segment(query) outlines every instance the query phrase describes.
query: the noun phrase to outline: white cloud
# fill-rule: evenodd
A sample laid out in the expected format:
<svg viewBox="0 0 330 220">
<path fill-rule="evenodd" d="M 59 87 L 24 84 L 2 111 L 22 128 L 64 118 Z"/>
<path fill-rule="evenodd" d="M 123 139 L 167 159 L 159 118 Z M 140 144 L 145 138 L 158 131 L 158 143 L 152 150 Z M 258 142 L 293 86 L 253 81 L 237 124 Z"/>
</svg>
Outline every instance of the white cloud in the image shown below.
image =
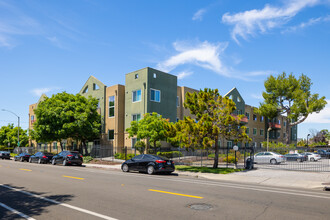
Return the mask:
<svg viewBox="0 0 330 220">
<path fill-rule="evenodd" d="M 237 37 L 239 36 L 246 40 L 250 36 L 254 36 L 258 33 L 264 33 L 271 29 L 281 26 L 289 21 L 293 17 L 302 10 L 307 7 L 310 7 L 320 3 L 320 0 L 287 0 L 285 4 L 281 7 L 274 6 L 267 4 L 262 10 L 255 9 L 234 14 L 225 13 L 222 17 L 222 21 L 227 24 L 234 25 L 234 27 L 231 33 L 232 38 L 239 44 Z"/>
<path fill-rule="evenodd" d="M 199 10 L 193 15 L 192 20 L 200 20 L 200 22 L 203 18 L 204 13 L 205 15 L 206 9 L 201 9 Z"/>
<path fill-rule="evenodd" d="M 263 100 L 263 96 L 259 94 L 251 94 L 251 97 L 255 99 L 262 100 Z"/>
<path fill-rule="evenodd" d="M 58 38 L 54 36 L 55 37 L 47 37 L 48 40 L 54 45 L 59 48 L 64 49 L 65 49 L 65 48 Z"/>
<path fill-rule="evenodd" d="M 330 100 L 327 100 L 327 104 L 328 103 L 322 111 L 319 112 L 321 113 L 314 113 L 308 116 L 304 123 L 322 123 L 322 124 L 326 123 L 330 123 Z"/>
<path fill-rule="evenodd" d="M 33 93 L 34 95 L 39 97 L 43 94 L 45 94 L 52 91 L 60 89 L 57 87 L 51 87 L 49 88 L 36 88 L 32 90 L 31 91 L 32 95 Z"/>
<path fill-rule="evenodd" d="M 324 17 L 312 18 L 307 21 L 308 22 L 303 22 L 298 25 L 294 26 L 292 26 L 281 32 L 283 33 L 290 32 L 294 32 L 299 30 L 302 29 L 306 28 L 313 25 L 317 24 L 321 22 L 325 22 L 330 21 L 330 15 Z"/>
<path fill-rule="evenodd" d="M 212 44 L 207 41 L 199 42 L 194 45 L 190 45 L 185 42 L 173 42 L 174 49 L 179 53 L 173 56 L 162 62 L 158 64 L 158 68 L 166 72 L 168 72 L 176 68 L 177 66 L 187 64 L 193 64 L 203 68 L 208 69 L 225 76 L 229 76 L 226 67 L 221 63 L 220 56 L 224 51 L 228 45 L 227 43 L 218 43 Z"/>
<path fill-rule="evenodd" d="M 181 72 L 177 74 L 177 78 L 180 80 L 181 79 L 183 79 L 193 74 L 193 72 L 188 71 L 185 71 Z"/>
</svg>

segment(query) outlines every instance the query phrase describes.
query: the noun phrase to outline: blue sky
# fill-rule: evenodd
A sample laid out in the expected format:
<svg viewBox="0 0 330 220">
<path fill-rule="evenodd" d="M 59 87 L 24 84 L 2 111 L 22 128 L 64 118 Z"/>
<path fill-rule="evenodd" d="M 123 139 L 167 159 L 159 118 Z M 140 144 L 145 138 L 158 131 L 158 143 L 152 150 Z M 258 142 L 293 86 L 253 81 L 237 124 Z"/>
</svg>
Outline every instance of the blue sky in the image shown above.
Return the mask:
<svg viewBox="0 0 330 220">
<path fill-rule="evenodd" d="M 262 99 L 261 94 L 264 89 L 264 80 L 271 74 L 278 74 L 284 71 L 298 76 L 303 73 L 309 76 L 313 82 L 312 91 L 330 100 L 329 76 L 330 62 L 330 0 L 280 0 L 276 1 L 242 0 L 194 0 L 162 0 L 118 1 L 98 0 L 60 0 L 56 1 L 28 0 L 12 1 L 0 0 L 0 101 L 0 108 L 11 110 L 21 117 L 22 128 L 28 128 L 28 104 L 36 103 L 41 93 L 52 94 L 64 91 L 71 93 L 78 93 L 89 76 L 93 75 L 107 85 L 125 84 L 125 74 L 148 66 L 165 71 L 178 76 L 178 84 L 198 89 L 203 88 L 218 88 L 221 94 L 226 94 L 232 87 L 237 87 L 248 105 L 258 106 Z M 303 138 L 312 130 L 330 129 L 330 106 L 318 114 L 314 114 L 298 127 L 298 137 Z M 0 125 L 17 122 L 17 118 L 10 113 L 0 111 Z"/>
</svg>

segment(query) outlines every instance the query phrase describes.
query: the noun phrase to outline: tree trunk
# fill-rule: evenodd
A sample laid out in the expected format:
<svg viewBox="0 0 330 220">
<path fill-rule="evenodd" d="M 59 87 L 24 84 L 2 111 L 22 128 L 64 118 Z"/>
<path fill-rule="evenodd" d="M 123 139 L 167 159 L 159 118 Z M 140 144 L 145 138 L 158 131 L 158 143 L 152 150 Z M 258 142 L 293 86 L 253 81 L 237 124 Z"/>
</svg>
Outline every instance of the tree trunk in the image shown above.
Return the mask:
<svg viewBox="0 0 330 220">
<path fill-rule="evenodd" d="M 85 156 L 89 155 L 88 154 L 88 151 L 87 146 L 85 142 L 85 141 L 82 142 L 85 152 Z"/>
<path fill-rule="evenodd" d="M 157 150 L 156 141 L 154 141 L 154 154 L 157 155 Z"/>
<path fill-rule="evenodd" d="M 61 141 L 59 141 L 60 143 L 61 151 L 63 151 L 63 146 Z"/>
<path fill-rule="evenodd" d="M 218 161 L 219 153 L 218 140 L 218 136 L 215 140 L 215 154 L 213 168 L 218 168 Z"/>
<path fill-rule="evenodd" d="M 290 144 L 291 134 L 291 127 L 287 121 L 286 129 L 287 131 L 286 143 L 289 145 Z"/>
</svg>

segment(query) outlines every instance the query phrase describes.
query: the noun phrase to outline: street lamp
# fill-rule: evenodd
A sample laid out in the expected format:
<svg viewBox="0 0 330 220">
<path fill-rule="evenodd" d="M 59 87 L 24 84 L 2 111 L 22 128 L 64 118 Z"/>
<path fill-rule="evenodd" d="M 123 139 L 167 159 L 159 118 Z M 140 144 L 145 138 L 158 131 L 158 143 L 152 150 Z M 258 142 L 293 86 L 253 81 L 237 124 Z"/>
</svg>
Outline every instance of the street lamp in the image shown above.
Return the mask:
<svg viewBox="0 0 330 220">
<path fill-rule="evenodd" d="M 18 115 L 11 111 L 10 110 L 2 109 L 2 111 L 6 111 L 11 113 L 15 115 L 18 119 L 18 140 L 17 145 L 19 148 L 20 143 L 19 136 L 20 120 L 20 117 Z"/>
<path fill-rule="evenodd" d="M 269 132 L 270 132 L 272 128 L 270 126 L 267 130 L 267 151 L 268 153 L 269 145 Z"/>
<path fill-rule="evenodd" d="M 310 135 L 309 133 L 307 136 L 307 149 L 308 147 L 308 138 Z"/>
</svg>

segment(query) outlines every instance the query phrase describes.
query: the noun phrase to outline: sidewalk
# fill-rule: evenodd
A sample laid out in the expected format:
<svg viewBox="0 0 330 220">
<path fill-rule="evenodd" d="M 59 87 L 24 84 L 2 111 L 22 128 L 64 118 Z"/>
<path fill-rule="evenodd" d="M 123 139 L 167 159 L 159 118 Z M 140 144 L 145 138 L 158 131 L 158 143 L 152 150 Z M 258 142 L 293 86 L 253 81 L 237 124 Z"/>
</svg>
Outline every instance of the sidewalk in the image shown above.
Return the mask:
<svg viewBox="0 0 330 220">
<path fill-rule="evenodd" d="M 330 186 L 330 172 L 305 172 L 289 171 L 281 170 L 259 169 L 254 170 L 246 171 L 227 174 L 221 174 L 199 173 L 188 172 L 178 171 L 174 171 L 180 176 L 190 176 L 214 180 L 222 180 L 240 183 L 247 183 L 252 184 L 269 186 L 286 187 L 298 188 L 315 189 L 322 189 L 326 186 Z M 87 164 L 86 164 L 84 164 L 86 167 L 108 169 L 115 170 L 121 170 L 121 164 L 115 165 Z"/>
</svg>

